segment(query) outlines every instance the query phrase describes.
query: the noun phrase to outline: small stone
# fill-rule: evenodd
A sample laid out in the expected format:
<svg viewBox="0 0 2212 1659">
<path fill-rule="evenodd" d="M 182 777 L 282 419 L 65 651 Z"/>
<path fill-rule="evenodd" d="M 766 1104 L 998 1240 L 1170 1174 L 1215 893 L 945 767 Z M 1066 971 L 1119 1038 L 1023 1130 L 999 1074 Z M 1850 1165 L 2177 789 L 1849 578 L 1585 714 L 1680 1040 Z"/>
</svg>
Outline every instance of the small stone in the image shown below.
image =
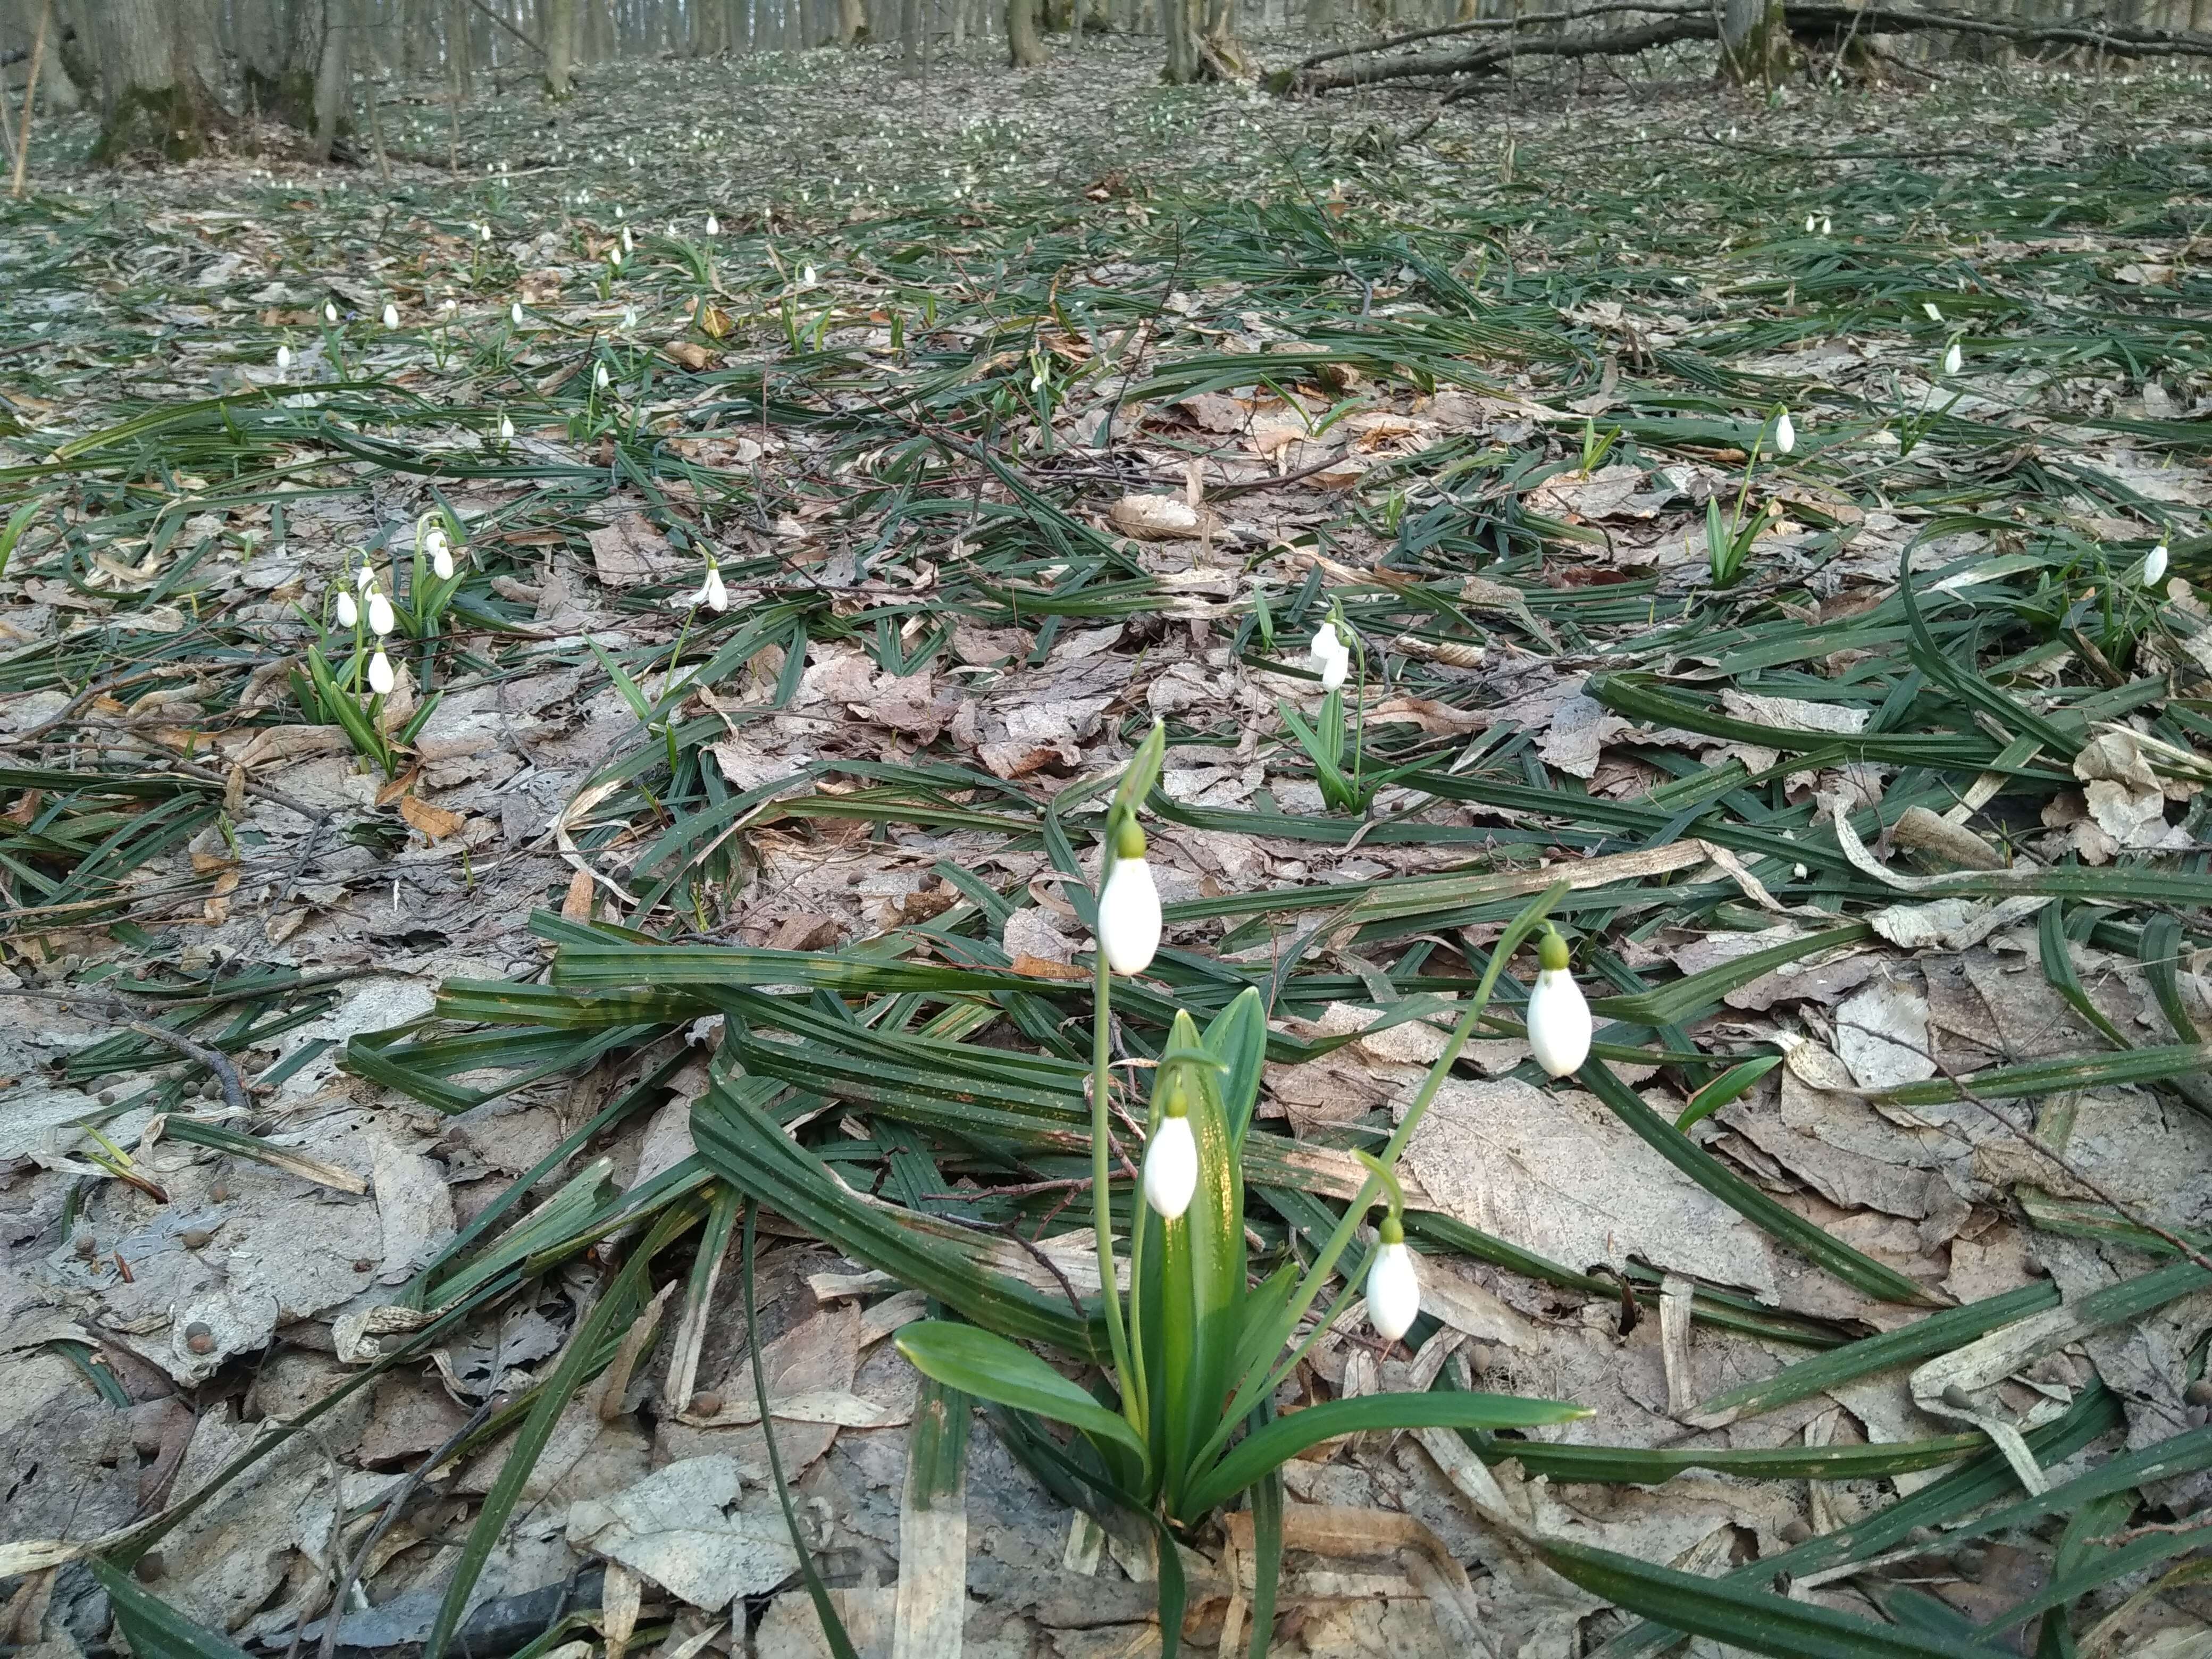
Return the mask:
<svg viewBox="0 0 2212 1659">
<path fill-rule="evenodd" d="M 210 1328 L 204 1322 L 196 1322 L 187 1326 L 185 1333 L 185 1346 L 193 1354 L 205 1355 L 214 1352 L 216 1342 Z"/>
<path fill-rule="evenodd" d="M 351 1264 L 353 1271 L 359 1273 L 365 1273 L 374 1271 L 374 1263 L 368 1258 L 356 1258 Z"/>
<path fill-rule="evenodd" d="M 1781 1525 L 1778 1531 L 1778 1537 L 1786 1544 L 1793 1546 L 1807 1541 L 1813 1535 L 1809 1525 L 1801 1518 L 1794 1516 Z"/>
<path fill-rule="evenodd" d="M 217 1181 L 210 1188 L 209 1197 L 210 1201 L 218 1204 L 229 1201 L 233 1195 L 232 1189 L 226 1181 Z"/>
<path fill-rule="evenodd" d="M 163 1577 L 166 1571 L 166 1562 L 162 1553 L 157 1550 L 150 1550 L 140 1557 L 134 1565 L 134 1574 L 141 1582 L 152 1583 Z"/>
<path fill-rule="evenodd" d="M 97 1254 L 97 1245 L 95 1237 L 89 1230 L 77 1232 L 72 1242 L 73 1251 L 79 1258 L 89 1261 Z"/>
<path fill-rule="evenodd" d="M 1942 1391 L 1942 1397 L 1946 1404 L 1958 1410 L 1972 1412 L 1978 1410 L 1971 1395 L 1961 1385 L 1954 1383 L 1947 1386 Z"/>
<path fill-rule="evenodd" d="M 1471 1344 L 1466 1352 L 1468 1363 L 1471 1374 L 1476 1376 L 1485 1376 L 1495 1363 L 1495 1355 L 1488 1346 L 1481 1344 Z"/>
<path fill-rule="evenodd" d="M 206 1228 L 194 1227 L 183 1230 L 179 1235 L 179 1242 L 186 1249 L 198 1250 L 203 1249 L 209 1243 L 212 1237 L 211 1231 Z"/>
<path fill-rule="evenodd" d="M 2212 1379 L 2200 1377 L 2188 1384 L 2184 1392 L 2184 1399 L 2191 1405 L 2202 1407 L 2212 1406 Z"/>
<path fill-rule="evenodd" d="M 700 1390 L 694 1395 L 689 1403 L 689 1413 L 696 1416 L 710 1418 L 717 1416 L 722 1412 L 724 1403 L 720 1395 L 711 1390 Z"/>
</svg>

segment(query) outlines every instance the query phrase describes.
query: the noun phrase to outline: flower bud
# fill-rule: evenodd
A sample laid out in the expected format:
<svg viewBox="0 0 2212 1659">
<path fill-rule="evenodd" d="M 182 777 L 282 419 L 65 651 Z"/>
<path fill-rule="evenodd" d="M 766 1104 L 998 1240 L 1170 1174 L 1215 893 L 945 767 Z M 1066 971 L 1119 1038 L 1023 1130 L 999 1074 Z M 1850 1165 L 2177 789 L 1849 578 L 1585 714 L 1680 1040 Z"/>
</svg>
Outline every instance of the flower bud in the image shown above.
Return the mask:
<svg viewBox="0 0 2212 1659">
<path fill-rule="evenodd" d="M 277 373 L 281 375 L 288 373 L 292 361 L 292 354 L 289 344 L 280 344 L 276 353 L 276 367 Z"/>
<path fill-rule="evenodd" d="M 1164 1115 L 1147 1147 L 1143 1172 L 1143 1189 L 1146 1203 L 1166 1221 L 1174 1222 L 1185 1213 L 1194 1194 L 1198 1177 L 1198 1158 L 1195 1140 L 1186 1115 Z"/>
<path fill-rule="evenodd" d="M 1777 417 L 1774 430 L 1775 447 L 1778 453 L 1787 455 L 1795 451 L 1796 438 L 1794 424 L 1787 410 L 1784 410 Z"/>
<path fill-rule="evenodd" d="M 1948 345 L 1942 363 L 1942 373 L 1947 377 L 1957 375 L 1960 371 L 1963 361 L 1961 349 L 1955 339 Z"/>
<path fill-rule="evenodd" d="M 709 237 L 719 237 L 720 228 L 718 218 L 711 213 L 707 216 L 705 222 L 705 234 Z"/>
<path fill-rule="evenodd" d="M 594 366 L 593 383 L 595 389 L 603 390 L 609 385 L 609 376 L 606 365 L 602 362 Z"/>
<path fill-rule="evenodd" d="M 379 695 L 388 695 L 397 683 L 393 668 L 384 649 L 380 645 L 372 656 L 368 671 L 368 679 L 373 691 Z"/>
<path fill-rule="evenodd" d="M 381 319 L 384 326 L 388 330 L 396 330 L 399 325 L 399 313 L 396 305 L 387 301 L 382 309 Z"/>
<path fill-rule="evenodd" d="M 440 580 L 450 580 L 453 574 L 454 566 L 448 538 L 444 530 L 434 525 L 426 531 L 423 539 L 424 550 L 428 553 L 434 573 Z"/>
<path fill-rule="evenodd" d="M 2142 576 L 2143 586 L 2154 588 L 2165 577 L 2170 560 L 2170 551 L 2166 544 L 2161 541 L 2153 548 L 2146 559 Z"/>
<path fill-rule="evenodd" d="M 519 327 L 523 324 L 524 315 L 522 305 L 518 299 L 510 302 L 510 319 L 513 325 Z"/>
<path fill-rule="evenodd" d="M 359 611 L 353 593 L 341 587 L 336 595 L 334 614 L 337 626 L 345 629 L 354 628 L 358 622 Z"/>
<path fill-rule="evenodd" d="M 1366 1311 L 1370 1325 L 1385 1343 L 1394 1343 L 1404 1337 L 1419 1312 L 1419 1282 L 1413 1254 L 1402 1240 L 1402 1226 L 1394 1217 L 1384 1220 L 1380 1230 L 1382 1241 L 1372 1259 L 1365 1285 Z"/>
<path fill-rule="evenodd" d="M 370 630 L 380 638 L 389 635 L 395 626 L 394 612 L 388 599 L 379 590 L 371 590 L 368 597 L 367 617 Z"/>
<path fill-rule="evenodd" d="M 334 302 L 327 300 L 322 312 L 326 324 L 334 325 L 338 321 L 338 313 Z"/>
<path fill-rule="evenodd" d="M 1125 853 L 1115 860 L 1097 902 L 1098 939 L 1112 970 L 1126 975 L 1140 973 L 1149 967 L 1158 950 L 1162 930 L 1162 911 L 1153 877 L 1145 857 L 1140 836 L 1134 856 Z"/>
<path fill-rule="evenodd" d="M 1540 969 L 1526 1011 L 1527 1038 L 1534 1058 L 1550 1077 L 1558 1078 L 1577 1071 L 1588 1057 L 1592 1036 L 1592 1020 L 1586 1001 L 1571 974 L 1566 944 L 1555 930 L 1548 927 L 1540 951 Z"/>
<path fill-rule="evenodd" d="M 498 429 L 499 436 L 502 441 L 512 440 L 515 434 L 515 429 L 511 420 L 507 415 L 502 412 L 500 417 Z"/>
</svg>

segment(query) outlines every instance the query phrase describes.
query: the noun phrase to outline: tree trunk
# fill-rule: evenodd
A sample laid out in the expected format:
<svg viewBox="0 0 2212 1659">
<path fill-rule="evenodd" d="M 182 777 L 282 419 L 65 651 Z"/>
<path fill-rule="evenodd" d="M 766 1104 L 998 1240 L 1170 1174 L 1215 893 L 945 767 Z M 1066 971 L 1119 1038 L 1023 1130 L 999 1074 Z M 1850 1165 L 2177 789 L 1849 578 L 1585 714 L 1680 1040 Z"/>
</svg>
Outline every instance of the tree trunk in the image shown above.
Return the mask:
<svg viewBox="0 0 2212 1659">
<path fill-rule="evenodd" d="M 1045 56 L 1039 32 L 1036 8 L 1039 0 L 1006 0 L 1005 16 L 1010 65 L 1018 68 L 1035 67 L 1044 62 Z"/>
<path fill-rule="evenodd" d="M 556 100 L 565 100 L 574 94 L 572 73 L 575 53 L 577 0 L 547 0 L 542 14 L 543 43 L 544 49 L 544 87 L 548 96 Z"/>
<path fill-rule="evenodd" d="M 313 93 L 312 152 L 314 159 L 326 161 L 346 120 L 349 99 L 349 50 L 352 30 L 338 10 L 342 0 L 322 0 L 322 33 Z"/>
<path fill-rule="evenodd" d="M 836 30 L 836 38 L 840 45 L 849 46 L 866 40 L 870 34 L 864 0 L 838 0 Z"/>
<path fill-rule="evenodd" d="M 1188 84 L 1196 82 L 1201 76 L 1200 37 L 1204 0 L 1161 0 L 1165 37 L 1166 59 L 1164 78 L 1170 84 Z"/>
<path fill-rule="evenodd" d="M 908 76 L 917 76 L 922 70 L 924 17 L 922 0 L 901 0 L 898 12 L 902 72 Z"/>
<path fill-rule="evenodd" d="M 1792 51 L 1784 0 L 1724 0 L 1723 11 L 1721 64 L 1723 77 L 1741 84 L 1774 84 L 1788 73 Z"/>
<path fill-rule="evenodd" d="M 241 0 L 234 12 L 237 46 L 248 111 L 306 131 L 312 128 L 314 119 L 316 72 L 321 54 L 325 27 L 325 0 Z"/>
<path fill-rule="evenodd" d="M 232 121 L 213 89 L 219 81 L 213 0 L 101 0 L 88 11 L 93 60 L 98 66 L 102 128 L 92 152 L 93 159 L 113 164 L 137 152 L 153 150 L 173 161 L 186 160 L 202 152 L 209 134 L 228 128 Z"/>
</svg>

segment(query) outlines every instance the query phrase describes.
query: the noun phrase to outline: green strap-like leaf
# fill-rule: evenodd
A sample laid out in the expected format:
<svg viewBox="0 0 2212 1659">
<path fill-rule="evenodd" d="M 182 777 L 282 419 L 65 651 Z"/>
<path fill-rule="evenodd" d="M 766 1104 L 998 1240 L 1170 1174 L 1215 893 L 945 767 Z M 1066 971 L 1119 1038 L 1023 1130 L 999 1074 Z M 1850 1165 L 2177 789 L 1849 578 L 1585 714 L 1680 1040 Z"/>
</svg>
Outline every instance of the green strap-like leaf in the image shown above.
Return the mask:
<svg viewBox="0 0 2212 1659">
<path fill-rule="evenodd" d="M 1534 1546 L 1546 1564 L 1586 1590 L 1672 1627 L 1778 1659 L 1996 1659 L 1996 1650 L 1972 1642 L 1894 1629 L 1749 1587 L 1734 1579 L 1708 1579 L 1606 1551 L 1553 1538 L 1538 1538 Z"/>
<path fill-rule="evenodd" d="M 1193 1482 L 1182 1510 L 1195 1517 L 1226 1503 L 1298 1453 L 1324 1441 L 1361 1431 L 1431 1427 L 1497 1430 L 1557 1424 L 1591 1415 L 1586 1408 L 1560 1401 L 1469 1392 L 1433 1391 L 1384 1394 L 1326 1402 L 1282 1417 L 1254 1432 L 1227 1451 L 1208 1473 Z"/>
<path fill-rule="evenodd" d="M 1025 1349 L 979 1327 L 947 1321 L 924 1321 L 902 1327 L 895 1338 L 896 1347 L 920 1372 L 950 1388 L 1071 1425 L 1096 1438 L 1111 1441 L 1143 1455 L 1145 1446 L 1121 1414 L 1101 1407 L 1087 1391 Z"/>
<path fill-rule="evenodd" d="M 110 1597 L 116 1617 L 135 1659 L 249 1659 L 247 1655 L 222 1634 L 196 1623 L 141 1586 L 131 1575 L 96 1558 L 90 1564 L 94 1573 Z"/>
</svg>

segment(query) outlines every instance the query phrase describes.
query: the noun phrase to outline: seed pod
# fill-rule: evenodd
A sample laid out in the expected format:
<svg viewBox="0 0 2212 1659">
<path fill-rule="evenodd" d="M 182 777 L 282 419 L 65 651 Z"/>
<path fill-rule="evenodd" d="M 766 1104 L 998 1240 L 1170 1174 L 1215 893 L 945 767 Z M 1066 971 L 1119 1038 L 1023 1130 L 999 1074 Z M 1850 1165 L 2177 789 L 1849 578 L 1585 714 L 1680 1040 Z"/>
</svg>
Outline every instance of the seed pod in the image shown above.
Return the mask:
<svg viewBox="0 0 2212 1659">
<path fill-rule="evenodd" d="M 211 1231 L 206 1228 L 194 1227 L 185 1229 L 179 1235 L 179 1242 L 186 1249 L 198 1250 L 203 1249 L 210 1243 L 212 1237 Z"/>
<path fill-rule="evenodd" d="M 216 1341 L 210 1328 L 205 1322 L 195 1322 L 185 1328 L 185 1346 L 191 1353 L 204 1356 L 212 1352 L 216 1346 Z"/>
<path fill-rule="evenodd" d="M 689 1403 L 689 1411 L 692 1415 L 708 1418 L 718 1416 L 723 1409 L 724 1403 L 720 1395 L 713 1390 L 703 1389 L 695 1393 Z"/>
<path fill-rule="evenodd" d="M 159 1580 L 166 1573 L 166 1560 L 161 1552 L 155 1550 L 148 1552 L 138 1559 L 133 1568 L 135 1575 L 141 1582 L 150 1583 Z"/>
<path fill-rule="evenodd" d="M 72 1242 L 72 1247 L 76 1255 L 82 1259 L 91 1260 L 97 1252 L 97 1245 L 95 1237 L 89 1230 L 76 1233 Z"/>
</svg>

